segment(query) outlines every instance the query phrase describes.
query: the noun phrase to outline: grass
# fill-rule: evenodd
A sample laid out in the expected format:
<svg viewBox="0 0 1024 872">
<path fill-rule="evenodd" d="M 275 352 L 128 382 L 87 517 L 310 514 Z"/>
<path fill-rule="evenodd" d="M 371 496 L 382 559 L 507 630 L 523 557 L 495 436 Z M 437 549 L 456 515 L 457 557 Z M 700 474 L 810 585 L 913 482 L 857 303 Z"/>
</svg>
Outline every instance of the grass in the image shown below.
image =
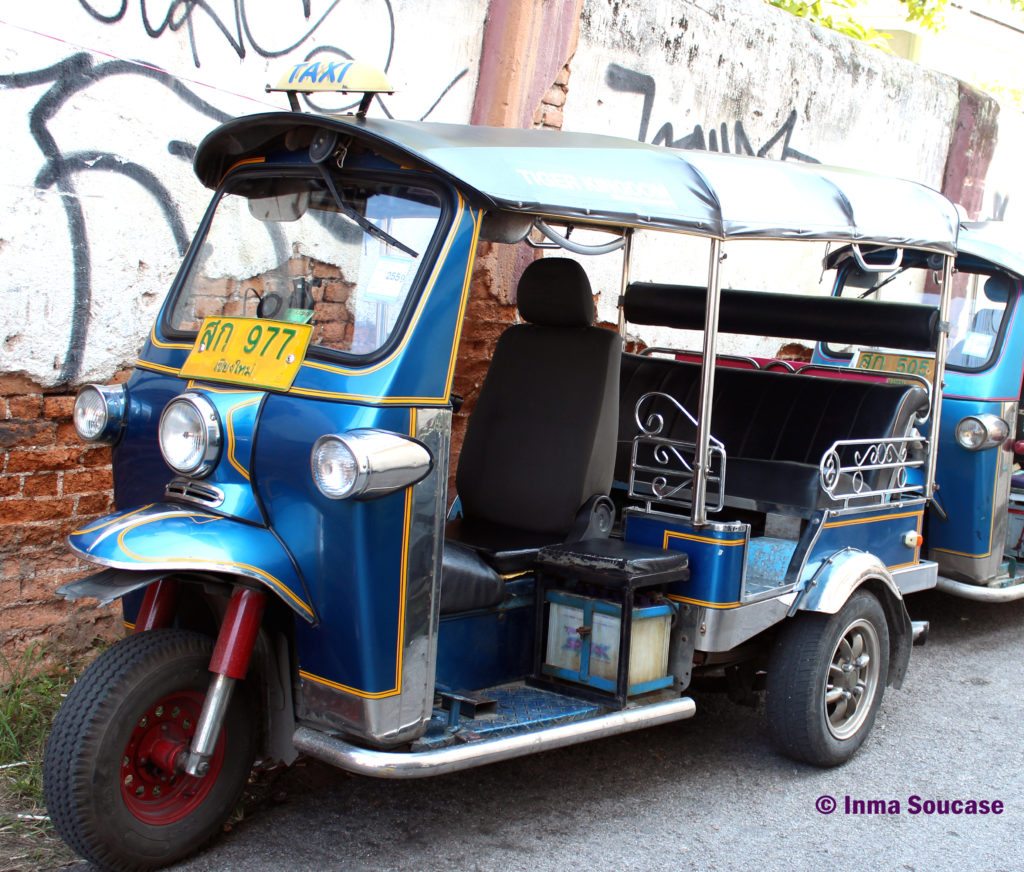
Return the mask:
<svg viewBox="0 0 1024 872">
<path fill-rule="evenodd" d="M 42 668 L 42 652 L 38 645 L 29 647 L 17 663 L 6 662 L 2 665 L 9 678 L 0 695 L 0 788 L 8 798 L 33 807 L 42 806 L 42 756 L 52 720 L 72 682 L 68 672 Z"/>
<path fill-rule="evenodd" d="M 0 669 L 7 677 L 7 681 L 0 689 L 0 872 L 57 867 L 73 860 L 73 855 L 56 839 L 43 806 L 42 791 L 42 756 L 52 720 L 72 682 L 70 671 L 44 668 L 42 651 L 39 646 L 32 646 L 14 663 L 0 657 Z"/>
</svg>

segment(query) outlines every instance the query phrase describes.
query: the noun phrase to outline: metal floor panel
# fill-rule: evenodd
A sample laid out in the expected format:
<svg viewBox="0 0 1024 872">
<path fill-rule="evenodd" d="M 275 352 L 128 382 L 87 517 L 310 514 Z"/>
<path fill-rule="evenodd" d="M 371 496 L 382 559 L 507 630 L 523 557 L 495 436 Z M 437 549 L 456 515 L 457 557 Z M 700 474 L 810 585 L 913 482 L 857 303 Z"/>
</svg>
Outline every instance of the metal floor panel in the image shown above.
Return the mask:
<svg viewBox="0 0 1024 872">
<path fill-rule="evenodd" d="M 426 750 L 477 739 L 511 735 L 589 718 L 605 712 L 600 705 L 545 690 L 529 687 L 520 682 L 476 691 L 473 695 L 495 700 L 496 705 L 493 711 L 474 718 L 460 717 L 457 727 L 450 726 L 450 712 L 436 708 L 425 733 L 414 745 L 414 750 Z"/>
</svg>

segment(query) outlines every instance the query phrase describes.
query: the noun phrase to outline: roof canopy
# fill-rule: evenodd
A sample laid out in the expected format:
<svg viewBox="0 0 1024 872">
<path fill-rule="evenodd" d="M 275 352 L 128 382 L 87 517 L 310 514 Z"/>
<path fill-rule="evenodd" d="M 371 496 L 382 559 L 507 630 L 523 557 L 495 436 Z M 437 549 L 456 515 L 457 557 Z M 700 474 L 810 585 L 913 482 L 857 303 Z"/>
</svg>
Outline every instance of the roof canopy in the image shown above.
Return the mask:
<svg viewBox="0 0 1024 872">
<path fill-rule="evenodd" d="M 958 223 L 957 211 L 945 197 L 920 184 L 846 169 L 714 153 L 672 149 L 603 135 L 286 113 L 272 113 L 231 120 L 206 137 L 195 155 L 195 171 L 203 183 L 214 188 L 232 165 L 243 159 L 286 147 L 284 136 L 292 131 L 291 141 L 306 141 L 302 129 L 327 128 L 349 136 L 395 160 L 426 166 L 449 178 L 470 199 L 490 209 L 609 225 L 676 229 L 712 238 L 811 239 L 917 247 L 945 253 L 955 252 Z"/>
<path fill-rule="evenodd" d="M 958 239 L 958 248 L 960 252 L 986 261 L 1024 278 L 1024 227 L 994 222 L 971 222 L 963 224 Z"/>
</svg>

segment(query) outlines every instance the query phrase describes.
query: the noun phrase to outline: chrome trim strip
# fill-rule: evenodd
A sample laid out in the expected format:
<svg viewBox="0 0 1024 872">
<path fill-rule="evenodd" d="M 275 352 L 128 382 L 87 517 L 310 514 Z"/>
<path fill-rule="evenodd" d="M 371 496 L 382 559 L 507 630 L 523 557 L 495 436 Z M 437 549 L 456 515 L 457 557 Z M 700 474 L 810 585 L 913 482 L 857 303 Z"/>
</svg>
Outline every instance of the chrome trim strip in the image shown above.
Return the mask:
<svg viewBox="0 0 1024 872">
<path fill-rule="evenodd" d="M 890 570 L 891 576 L 903 595 L 935 588 L 938 576 L 938 564 L 932 561 L 922 560 L 918 565 Z"/>
<path fill-rule="evenodd" d="M 688 697 L 613 712 L 584 721 L 569 723 L 526 733 L 427 751 L 406 753 L 378 751 L 359 747 L 321 732 L 301 726 L 295 730 L 294 743 L 298 750 L 331 765 L 353 773 L 379 778 L 396 779 L 420 778 L 460 771 L 489 763 L 513 758 L 692 717 L 696 709 L 695 703 Z"/>
<path fill-rule="evenodd" d="M 953 280 L 954 256 L 948 255 L 944 257 L 939 310 L 939 330 L 935 353 L 935 366 L 933 374 L 933 389 L 931 393 L 931 407 L 929 411 L 930 430 L 931 438 L 927 439 L 928 449 L 924 495 L 930 499 L 934 494 L 940 429 L 940 422 L 946 354 L 949 330 L 948 322 L 951 302 Z"/>
</svg>

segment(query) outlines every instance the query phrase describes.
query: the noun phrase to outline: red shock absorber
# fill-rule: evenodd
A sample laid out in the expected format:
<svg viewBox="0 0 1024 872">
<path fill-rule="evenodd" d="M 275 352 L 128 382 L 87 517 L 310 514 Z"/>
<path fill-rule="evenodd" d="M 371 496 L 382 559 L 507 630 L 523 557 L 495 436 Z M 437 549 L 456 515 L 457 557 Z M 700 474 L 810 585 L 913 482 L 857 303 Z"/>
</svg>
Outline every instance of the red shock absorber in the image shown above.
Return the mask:
<svg viewBox="0 0 1024 872">
<path fill-rule="evenodd" d="M 165 577 L 149 584 L 145 591 L 144 597 L 136 619 L 134 632 L 138 633 L 171 626 L 176 609 L 179 585 L 177 581 Z"/>
<path fill-rule="evenodd" d="M 261 591 L 240 587 L 235 588 L 223 620 L 209 667 L 211 672 L 239 680 L 245 678 L 260 625 L 265 605 L 265 594 Z"/>
<path fill-rule="evenodd" d="M 189 752 L 184 763 L 185 772 L 195 776 L 203 776 L 209 771 L 209 762 L 214 753 L 235 684 L 246 676 L 259 630 L 266 598 L 263 592 L 236 585 L 224 617 L 210 662 L 213 679 L 206 696 Z"/>
</svg>

